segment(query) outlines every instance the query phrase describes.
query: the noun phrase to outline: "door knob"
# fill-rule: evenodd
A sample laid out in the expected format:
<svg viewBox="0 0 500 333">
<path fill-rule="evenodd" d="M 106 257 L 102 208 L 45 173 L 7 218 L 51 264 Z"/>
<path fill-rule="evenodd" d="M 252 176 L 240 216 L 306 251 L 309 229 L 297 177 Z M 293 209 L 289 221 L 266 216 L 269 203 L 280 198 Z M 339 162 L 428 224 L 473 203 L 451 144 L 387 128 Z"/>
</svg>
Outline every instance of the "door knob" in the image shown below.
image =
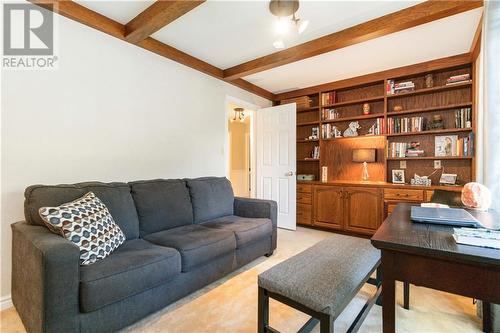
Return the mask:
<svg viewBox="0 0 500 333">
<path fill-rule="evenodd" d="M 292 171 L 290 171 L 286 173 L 286 176 L 293 176 L 294 174 L 294 172 Z"/>
</svg>

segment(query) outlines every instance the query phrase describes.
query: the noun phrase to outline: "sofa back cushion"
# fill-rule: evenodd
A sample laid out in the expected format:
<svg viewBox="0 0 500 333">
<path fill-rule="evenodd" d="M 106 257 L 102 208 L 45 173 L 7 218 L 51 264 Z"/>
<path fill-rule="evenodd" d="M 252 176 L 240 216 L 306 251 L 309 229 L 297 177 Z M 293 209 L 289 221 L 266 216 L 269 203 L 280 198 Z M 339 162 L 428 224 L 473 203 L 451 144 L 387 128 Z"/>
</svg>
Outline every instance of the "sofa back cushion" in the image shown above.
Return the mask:
<svg viewBox="0 0 500 333">
<path fill-rule="evenodd" d="M 45 225 L 39 214 L 40 207 L 57 206 L 75 200 L 83 196 L 88 192 L 92 192 L 105 204 L 113 218 L 125 235 L 126 239 L 134 239 L 139 237 L 139 221 L 129 185 L 125 183 L 115 183 L 85 182 L 85 183 L 54 185 L 37 185 L 29 186 L 25 191 L 25 202 L 24 204 L 25 216 L 27 222 L 34 225 Z"/>
<path fill-rule="evenodd" d="M 192 203 L 195 223 L 198 223 L 215 218 L 229 215 L 233 215 L 234 195 L 230 181 L 224 177 L 203 177 L 205 178 L 186 179 Z"/>
<path fill-rule="evenodd" d="M 188 189 L 184 180 L 177 179 L 167 180 L 158 179 L 158 180 L 137 181 L 129 183 L 136 207 L 139 218 L 140 232 L 141 237 L 148 234 L 181 226 L 193 223 L 193 210 Z"/>
</svg>

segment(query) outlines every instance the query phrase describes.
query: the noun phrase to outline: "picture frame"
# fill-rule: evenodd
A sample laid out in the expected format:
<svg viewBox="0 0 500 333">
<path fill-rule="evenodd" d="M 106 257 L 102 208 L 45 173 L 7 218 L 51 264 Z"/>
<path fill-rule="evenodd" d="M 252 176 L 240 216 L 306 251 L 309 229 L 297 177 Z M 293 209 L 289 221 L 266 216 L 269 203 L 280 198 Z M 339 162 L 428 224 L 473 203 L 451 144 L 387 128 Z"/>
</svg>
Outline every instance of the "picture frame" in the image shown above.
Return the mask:
<svg viewBox="0 0 500 333">
<path fill-rule="evenodd" d="M 403 170 L 392 170 L 392 183 L 399 184 L 405 184 L 405 171 Z"/>
<path fill-rule="evenodd" d="M 458 135 L 445 135 L 443 136 L 436 136 L 435 139 L 435 156 L 438 157 L 448 157 L 455 156 L 456 154 L 456 148 L 458 139 Z"/>
<path fill-rule="evenodd" d="M 451 185 L 455 185 L 456 183 L 457 178 L 457 174 L 449 174 L 443 173 L 440 178 L 439 183 L 442 184 Z"/>
</svg>

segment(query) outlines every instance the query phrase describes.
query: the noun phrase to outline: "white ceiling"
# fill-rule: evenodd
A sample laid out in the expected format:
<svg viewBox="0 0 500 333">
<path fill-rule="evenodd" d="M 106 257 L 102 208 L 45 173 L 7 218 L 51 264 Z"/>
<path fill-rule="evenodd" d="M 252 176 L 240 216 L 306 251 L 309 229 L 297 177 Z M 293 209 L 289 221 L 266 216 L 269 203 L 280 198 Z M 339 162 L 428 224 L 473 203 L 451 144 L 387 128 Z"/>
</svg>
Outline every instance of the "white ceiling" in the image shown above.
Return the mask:
<svg viewBox="0 0 500 333">
<path fill-rule="evenodd" d="M 97 0 L 84 1 L 78 0 L 73 0 L 76 2 L 87 8 L 97 12 L 122 24 L 126 24 L 132 19 L 152 4 L 155 0 L 134 1 L 112 0 L 103 1 Z"/>
<path fill-rule="evenodd" d="M 468 52 L 483 9 L 477 9 L 437 21 L 304 60 L 245 77 L 246 80 L 274 93 L 298 89 L 310 86 L 457 54 Z M 269 1 L 231 1 L 209 0 L 154 34 L 154 38 L 220 68 L 224 69 L 277 51 L 272 45 L 276 37 L 274 30 L 275 19 L 268 10 Z M 287 48 L 414 5 L 422 1 L 323 1 L 301 0 L 298 16 L 311 22 L 303 35 L 291 34 L 285 39 Z M 124 24 L 125 24 L 155 1 L 76 1 L 82 5 Z"/>
<path fill-rule="evenodd" d="M 152 36 L 157 39 L 220 68 L 224 69 L 278 51 L 273 47 L 273 43 L 276 38 L 274 26 L 276 18 L 268 11 L 269 1 L 214 1 L 210 0 L 165 27 Z M 302 35 L 290 34 L 285 40 L 287 47 L 299 44 L 322 36 L 416 4 L 418 2 L 402 1 L 301 1 L 298 13 L 298 17 L 309 20 L 310 24 L 307 29 Z"/>
<path fill-rule="evenodd" d="M 248 76 L 244 79 L 274 93 L 288 91 L 353 77 L 454 55 L 469 52 L 474 35 L 482 13 L 482 7 L 474 10 L 463 13 L 399 32 L 307 59 Z"/>
</svg>

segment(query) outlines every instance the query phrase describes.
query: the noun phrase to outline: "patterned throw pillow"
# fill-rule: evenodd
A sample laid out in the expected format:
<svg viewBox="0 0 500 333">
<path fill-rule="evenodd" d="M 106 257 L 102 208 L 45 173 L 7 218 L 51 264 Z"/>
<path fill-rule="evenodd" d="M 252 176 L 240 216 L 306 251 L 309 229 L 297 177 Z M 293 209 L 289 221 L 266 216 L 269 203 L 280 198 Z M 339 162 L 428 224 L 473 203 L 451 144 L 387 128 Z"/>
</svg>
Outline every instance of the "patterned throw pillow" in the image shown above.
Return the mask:
<svg viewBox="0 0 500 333">
<path fill-rule="evenodd" d="M 80 265 L 89 265 L 97 261 L 106 257 L 125 241 L 125 236 L 117 224 L 116 224 L 104 203 L 91 192 L 82 197 L 71 202 L 63 204 L 57 207 L 43 207 L 39 209 L 39 213 L 44 222 L 51 231 L 64 237 L 79 246 L 80 250 Z"/>
</svg>

